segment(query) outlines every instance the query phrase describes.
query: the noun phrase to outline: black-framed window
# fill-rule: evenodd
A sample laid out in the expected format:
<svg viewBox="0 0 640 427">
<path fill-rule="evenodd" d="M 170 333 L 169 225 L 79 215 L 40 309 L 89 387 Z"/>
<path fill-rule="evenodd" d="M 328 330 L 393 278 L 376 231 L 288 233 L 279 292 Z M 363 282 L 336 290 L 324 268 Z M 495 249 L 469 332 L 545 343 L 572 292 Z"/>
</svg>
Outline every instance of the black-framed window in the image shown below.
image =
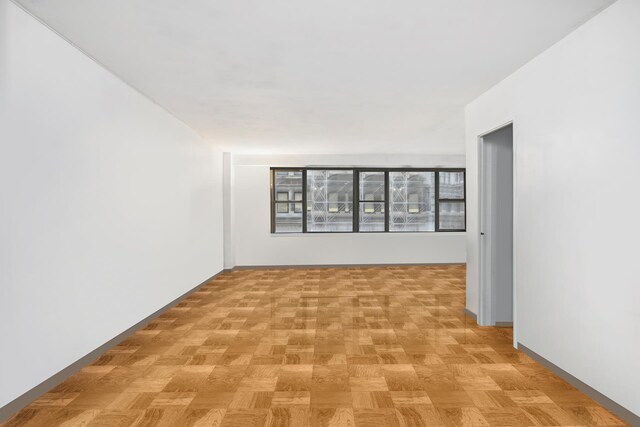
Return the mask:
<svg viewBox="0 0 640 427">
<path fill-rule="evenodd" d="M 306 216 L 306 232 L 353 232 L 353 208 L 354 178 L 352 170 L 336 169 L 307 169 L 306 174 L 306 203 L 307 207 Z"/>
<path fill-rule="evenodd" d="M 387 172 L 383 171 L 358 171 L 359 176 L 358 179 L 359 183 L 358 188 L 358 203 L 359 207 L 358 214 L 358 226 L 357 231 L 362 232 L 382 232 L 386 231 L 386 218 L 388 210 L 386 204 L 386 176 Z"/>
<path fill-rule="evenodd" d="M 271 168 L 271 233 L 333 233 L 356 232 L 435 232 L 466 231 L 466 209 L 465 170 L 460 168 L 304 168 Z"/>
<path fill-rule="evenodd" d="M 438 173 L 438 229 L 444 231 L 455 231 L 464 230 L 466 224 L 465 179 L 465 175 L 464 171 L 443 171 Z"/>
<path fill-rule="evenodd" d="M 436 176 L 438 172 L 432 171 L 389 171 L 391 199 L 391 218 L 389 230 L 395 232 L 427 232 L 436 230 L 436 215 L 435 204 Z"/>
<path fill-rule="evenodd" d="M 273 184 L 272 199 L 272 233 L 298 233 L 303 232 L 303 202 L 302 198 L 303 186 L 303 179 L 304 171 L 299 169 L 297 170 L 278 170 L 272 171 L 272 180 Z"/>
</svg>

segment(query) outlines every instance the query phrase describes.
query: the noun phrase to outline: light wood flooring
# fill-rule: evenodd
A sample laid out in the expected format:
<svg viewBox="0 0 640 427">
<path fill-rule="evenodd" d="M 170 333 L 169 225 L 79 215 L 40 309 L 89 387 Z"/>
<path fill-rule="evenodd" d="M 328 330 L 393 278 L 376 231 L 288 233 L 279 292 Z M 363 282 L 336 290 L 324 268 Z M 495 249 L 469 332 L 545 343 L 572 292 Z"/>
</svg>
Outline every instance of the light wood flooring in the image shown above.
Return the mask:
<svg viewBox="0 0 640 427">
<path fill-rule="evenodd" d="M 225 273 L 88 366 L 8 420 L 5 426 L 209 426 L 240 427 L 265 426 L 452 426 L 603 426 L 626 425 L 606 410 L 513 347 L 510 328 L 479 328 L 473 320 L 463 314 L 465 295 L 465 266 L 435 266 L 425 267 L 343 268 L 247 270 Z"/>
</svg>

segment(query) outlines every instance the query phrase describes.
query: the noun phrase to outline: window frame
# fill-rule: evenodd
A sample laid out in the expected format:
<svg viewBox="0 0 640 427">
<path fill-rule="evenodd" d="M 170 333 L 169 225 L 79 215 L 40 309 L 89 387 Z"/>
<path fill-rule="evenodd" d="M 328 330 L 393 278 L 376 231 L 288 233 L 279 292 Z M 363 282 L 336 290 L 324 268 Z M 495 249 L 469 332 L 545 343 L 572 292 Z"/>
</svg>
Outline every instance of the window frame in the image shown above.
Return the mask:
<svg viewBox="0 0 640 427">
<path fill-rule="evenodd" d="M 300 231 L 284 232 L 276 232 L 276 212 L 278 204 L 291 203 L 293 201 L 288 201 L 286 202 L 277 200 L 277 195 L 275 179 L 276 171 L 295 172 L 301 172 L 302 176 L 302 181 L 303 187 L 306 183 L 306 172 L 303 168 L 289 167 L 284 167 L 280 168 L 270 168 L 270 195 L 271 217 L 270 222 L 271 234 L 300 234 Z M 302 203 L 303 207 L 302 218 L 303 222 L 302 227 L 302 233 L 306 232 L 304 221 L 306 217 L 304 211 L 304 207 L 306 204 L 305 192 L 303 190 L 302 197 L 302 201 L 296 203 Z M 289 214 L 290 212 L 290 207 L 288 204 Z M 294 206 L 294 213 L 297 213 Z"/>
<path fill-rule="evenodd" d="M 452 171 L 448 168 L 392 168 L 387 170 L 390 172 L 419 172 L 434 173 L 434 205 L 435 203 L 434 230 L 432 231 L 413 231 L 409 230 L 397 231 L 393 231 L 389 230 L 390 233 L 394 233 L 398 234 L 405 233 L 430 233 L 441 232 L 438 228 L 439 223 L 438 212 L 439 207 L 438 202 L 438 180 L 439 172 L 446 171 L 444 172 Z M 388 181 L 389 175 L 387 173 L 387 185 L 389 185 Z M 387 223 L 388 229 L 390 225 L 390 219 Z M 444 232 L 448 230 L 443 230 Z"/>
<path fill-rule="evenodd" d="M 466 169 L 459 170 L 440 170 L 437 172 L 462 172 L 463 176 L 463 198 L 461 199 L 440 198 L 440 173 L 436 173 L 436 189 L 435 193 L 436 209 L 435 222 L 436 220 L 435 229 L 436 232 L 465 232 L 467 223 L 467 200 L 466 198 L 467 194 L 466 183 L 467 185 L 466 174 Z M 462 203 L 464 210 L 464 228 L 460 229 L 440 229 L 440 202 L 449 203 Z"/>
<path fill-rule="evenodd" d="M 353 233 L 363 233 L 367 234 L 374 233 L 382 233 L 389 232 L 389 194 L 388 196 L 389 188 L 389 170 L 385 168 L 354 168 L 354 228 Z M 380 231 L 359 231 L 360 221 L 360 203 L 384 203 L 384 230 Z M 364 172 L 384 172 L 384 200 L 361 200 L 360 189 L 360 174 Z"/>
<path fill-rule="evenodd" d="M 307 221 L 309 209 L 308 211 L 307 171 L 353 171 L 352 183 L 355 192 L 355 186 L 357 182 L 356 177 L 356 170 L 351 167 L 305 167 L 303 168 L 299 168 L 303 170 L 303 196 L 304 200 L 303 207 L 303 233 L 310 234 L 341 234 L 354 233 L 356 228 L 356 224 L 358 220 L 357 216 L 355 199 L 356 197 L 356 192 L 352 193 L 352 231 L 309 231 Z M 338 206 L 340 202 L 338 199 Z M 273 170 L 278 168 L 272 168 Z"/>
<path fill-rule="evenodd" d="M 362 232 L 363 234 L 390 233 L 398 234 L 403 233 L 437 233 L 466 232 L 467 218 L 467 191 L 466 168 L 394 168 L 372 167 L 346 167 L 342 166 L 328 167 L 312 166 L 308 167 L 270 167 L 270 229 L 271 234 L 334 234 L 359 233 L 359 223 L 360 203 L 365 201 L 360 201 L 360 172 L 384 172 L 385 186 L 384 200 L 385 210 L 385 224 L 384 231 L 372 231 Z M 314 171 L 336 170 L 353 171 L 352 231 L 307 231 L 308 206 L 307 183 L 307 174 L 309 170 Z M 389 231 L 390 218 L 389 177 L 389 172 L 435 172 L 435 226 L 433 231 Z M 276 233 L 276 207 L 278 203 L 275 185 L 275 179 L 276 171 L 293 171 L 302 173 L 302 201 L 289 201 L 302 204 L 302 231 Z M 440 202 L 453 202 L 462 203 L 464 208 L 464 229 L 440 229 Z M 461 172 L 463 176 L 463 199 L 441 199 L 439 194 L 440 186 L 440 172 Z"/>
</svg>

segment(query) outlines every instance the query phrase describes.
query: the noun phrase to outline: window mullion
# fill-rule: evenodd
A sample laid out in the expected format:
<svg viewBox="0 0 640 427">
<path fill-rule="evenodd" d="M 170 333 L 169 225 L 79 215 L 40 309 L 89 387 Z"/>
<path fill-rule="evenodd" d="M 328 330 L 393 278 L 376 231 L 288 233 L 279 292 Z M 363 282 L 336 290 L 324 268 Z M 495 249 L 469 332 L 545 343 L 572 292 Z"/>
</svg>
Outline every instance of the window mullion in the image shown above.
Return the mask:
<svg viewBox="0 0 640 427">
<path fill-rule="evenodd" d="M 439 220 L 440 202 L 439 197 L 439 186 L 440 172 L 436 170 L 435 175 L 435 220 L 434 229 L 435 233 L 440 231 Z"/>
<path fill-rule="evenodd" d="M 275 170 L 270 170 L 270 189 L 271 219 L 270 223 L 271 233 L 275 233 L 275 221 L 276 215 L 275 192 Z"/>
<path fill-rule="evenodd" d="M 360 197 L 359 190 L 360 172 L 357 168 L 353 170 L 354 175 L 353 184 L 353 203 L 352 207 L 353 211 L 353 219 L 352 232 L 359 232 L 359 208 L 360 200 L 359 202 Z"/>
<path fill-rule="evenodd" d="M 389 171 L 385 169 L 384 174 L 384 188 L 385 218 L 384 231 L 389 233 L 390 225 L 389 227 L 390 217 L 390 211 L 389 188 Z"/>
<path fill-rule="evenodd" d="M 463 200 L 464 206 L 463 204 L 464 214 L 464 229 L 466 232 L 467 221 L 467 217 L 466 196 L 466 187 L 467 183 L 466 178 L 466 168 L 462 170 L 463 178 Z"/>
<path fill-rule="evenodd" d="M 307 215 L 308 211 L 307 202 L 307 170 L 303 168 L 302 173 L 302 230 L 303 233 L 307 233 Z"/>
</svg>

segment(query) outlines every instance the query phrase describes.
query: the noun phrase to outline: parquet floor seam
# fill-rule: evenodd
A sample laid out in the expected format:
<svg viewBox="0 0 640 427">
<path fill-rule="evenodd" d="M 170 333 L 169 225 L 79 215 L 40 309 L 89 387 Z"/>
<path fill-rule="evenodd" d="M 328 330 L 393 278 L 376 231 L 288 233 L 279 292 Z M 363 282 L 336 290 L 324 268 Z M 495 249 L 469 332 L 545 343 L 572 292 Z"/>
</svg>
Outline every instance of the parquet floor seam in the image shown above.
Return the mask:
<svg viewBox="0 0 640 427">
<path fill-rule="evenodd" d="M 405 427 L 414 426 L 622 426 L 626 423 L 513 347 L 511 329 L 480 327 L 463 312 L 465 304 L 465 266 L 434 266 L 243 270 L 224 273 L 87 366 L 5 422 L 2 426 L 163 426 L 274 427 L 297 426 Z"/>
</svg>

